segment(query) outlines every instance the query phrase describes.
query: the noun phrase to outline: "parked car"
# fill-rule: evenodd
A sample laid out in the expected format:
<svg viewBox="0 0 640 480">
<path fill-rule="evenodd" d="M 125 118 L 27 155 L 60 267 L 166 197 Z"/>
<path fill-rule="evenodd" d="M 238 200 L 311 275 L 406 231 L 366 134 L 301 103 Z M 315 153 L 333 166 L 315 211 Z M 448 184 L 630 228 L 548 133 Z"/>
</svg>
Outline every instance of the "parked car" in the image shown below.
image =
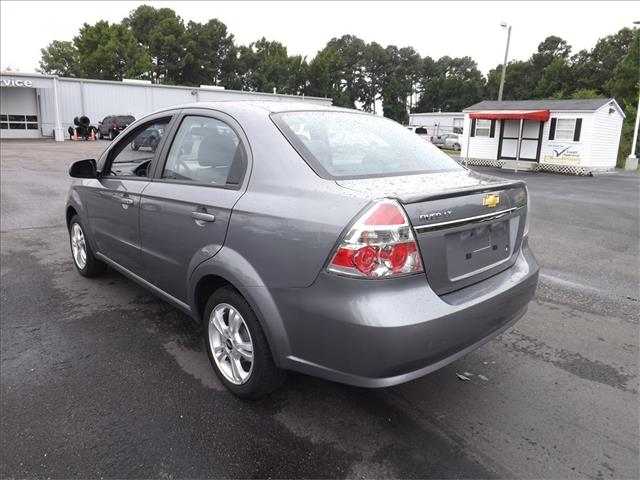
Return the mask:
<svg viewBox="0 0 640 480">
<path fill-rule="evenodd" d="M 432 143 L 439 148 L 445 148 L 452 149 L 457 151 L 460 150 L 461 142 L 460 137 L 462 136 L 455 134 L 444 134 L 433 138 Z"/>
<path fill-rule="evenodd" d="M 104 118 L 98 125 L 98 137 L 101 139 L 107 138 L 113 141 L 117 135 L 128 126 L 134 122 L 135 118 L 131 115 L 111 115 Z"/>
<path fill-rule="evenodd" d="M 356 111 L 301 103 L 266 102 L 219 102 L 165 109 L 135 122 L 96 159 L 80 160 L 70 167 L 72 182 L 65 208 L 73 262 L 80 275 L 93 277 L 112 267 L 204 324 L 204 342 L 213 368 L 224 385 L 237 396 L 258 398 L 281 384 L 285 370 L 293 370 L 348 384 L 366 387 L 386 387 L 411 380 L 445 366 L 497 336 L 523 316 L 537 286 L 538 266 L 528 244 L 528 196 L 525 183 L 473 173 L 394 121 Z M 160 125 L 165 133 L 154 151 L 134 151 L 128 146 Z"/>
<path fill-rule="evenodd" d="M 145 129 L 141 134 L 136 136 L 130 144 L 131 148 L 136 151 L 142 148 L 148 148 L 154 153 L 159 144 L 163 134 L 164 134 L 164 124 L 160 123 L 160 124 L 153 125 L 149 128 Z"/>
<path fill-rule="evenodd" d="M 452 150 L 458 151 L 461 149 L 462 139 L 462 135 L 460 134 L 450 134 L 446 136 L 445 141 L 445 148 L 454 149 Z"/>
<path fill-rule="evenodd" d="M 407 127 L 409 131 L 411 131 L 421 137 L 430 142 L 432 142 L 433 136 L 429 133 L 427 128 L 422 126 L 411 126 Z"/>
</svg>

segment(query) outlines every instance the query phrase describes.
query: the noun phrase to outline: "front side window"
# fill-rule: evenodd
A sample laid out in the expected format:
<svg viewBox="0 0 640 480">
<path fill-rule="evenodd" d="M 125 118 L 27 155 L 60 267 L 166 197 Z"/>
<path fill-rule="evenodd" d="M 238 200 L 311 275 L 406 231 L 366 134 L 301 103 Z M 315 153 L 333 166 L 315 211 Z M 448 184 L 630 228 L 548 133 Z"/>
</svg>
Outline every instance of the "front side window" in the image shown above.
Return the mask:
<svg viewBox="0 0 640 480">
<path fill-rule="evenodd" d="M 235 172 L 242 161 L 244 154 L 240 141 L 234 130 L 221 120 L 207 117 L 195 116 L 186 116 L 182 123 L 171 146 L 161 178 L 185 181 L 208 185 L 217 185 L 224 186 L 227 182 L 238 183 Z"/>
<path fill-rule="evenodd" d="M 576 119 L 557 119 L 555 137 L 556 140 L 573 140 L 576 122 Z"/>
<path fill-rule="evenodd" d="M 490 135 L 491 124 L 491 120 L 483 119 L 477 119 L 476 122 L 475 132 L 475 136 L 484 136 L 489 137 Z"/>
<path fill-rule="evenodd" d="M 155 155 L 156 150 L 167 129 L 171 117 L 167 117 L 143 125 L 127 136 L 125 140 L 117 144 L 116 151 L 111 154 L 111 163 L 108 175 L 123 176 L 133 176 L 144 177 L 148 176 L 148 168 Z"/>
<path fill-rule="evenodd" d="M 456 170 L 461 168 L 457 163 L 423 138 L 411 132 L 397 123 L 381 117 L 367 114 L 331 111 L 297 111 L 271 114 L 272 119 L 292 145 L 317 174 L 324 178 L 363 178 L 375 176 L 388 176 Z"/>
</svg>

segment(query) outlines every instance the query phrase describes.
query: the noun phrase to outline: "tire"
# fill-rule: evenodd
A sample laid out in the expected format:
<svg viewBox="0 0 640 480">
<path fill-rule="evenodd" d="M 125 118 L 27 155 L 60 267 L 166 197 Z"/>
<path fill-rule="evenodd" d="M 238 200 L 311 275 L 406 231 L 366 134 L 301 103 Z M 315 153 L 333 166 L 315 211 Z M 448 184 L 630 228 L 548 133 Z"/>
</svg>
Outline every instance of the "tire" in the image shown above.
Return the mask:
<svg viewBox="0 0 640 480">
<path fill-rule="evenodd" d="M 105 272 L 107 265 L 96 258 L 87 239 L 85 230 L 78 216 L 74 215 L 69 224 L 69 230 L 70 244 L 73 262 L 80 275 L 87 277 L 94 277 L 100 275 Z M 77 234 L 77 229 L 79 227 L 82 239 L 80 244 Z M 78 249 L 81 250 L 84 248 L 84 263 L 82 260 L 82 255 L 78 253 Z"/>
<path fill-rule="evenodd" d="M 103 140 L 104 138 L 100 129 L 98 129 L 97 132 L 98 139 Z"/>
<path fill-rule="evenodd" d="M 116 135 L 115 135 L 113 130 L 109 130 L 109 138 L 112 142 L 115 139 Z"/>
<path fill-rule="evenodd" d="M 204 339 L 207 352 L 213 368 L 223 384 L 233 394 L 241 398 L 256 399 L 271 393 L 281 385 L 286 373 L 275 365 L 267 340 L 255 314 L 248 303 L 240 293 L 231 287 L 224 287 L 215 291 L 209 299 L 204 311 Z M 240 315 L 240 322 L 232 322 L 231 318 L 233 310 Z M 226 331 L 227 337 L 223 336 L 220 329 L 216 327 L 218 317 L 222 322 L 222 331 Z M 236 365 L 237 375 L 233 373 L 232 358 L 238 359 Z M 245 358 L 249 350 L 248 345 L 251 346 L 251 363 Z M 240 325 L 233 334 L 232 324 Z M 215 360 L 216 353 L 221 360 Z"/>
</svg>

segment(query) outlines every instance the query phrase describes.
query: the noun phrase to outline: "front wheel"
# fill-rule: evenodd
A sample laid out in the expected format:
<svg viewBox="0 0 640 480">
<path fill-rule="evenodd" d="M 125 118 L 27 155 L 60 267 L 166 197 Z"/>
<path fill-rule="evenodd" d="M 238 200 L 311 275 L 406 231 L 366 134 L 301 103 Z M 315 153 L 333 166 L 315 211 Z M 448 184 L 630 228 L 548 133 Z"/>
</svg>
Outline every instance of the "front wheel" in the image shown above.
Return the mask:
<svg viewBox="0 0 640 480">
<path fill-rule="evenodd" d="M 106 264 L 96 258 L 86 237 L 85 232 L 79 218 L 76 214 L 71 220 L 69 227 L 70 243 L 73 260 L 77 270 L 82 276 L 89 277 L 97 276 L 103 273 L 106 269 Z"/>
<path fill-rule="evenodd" d="M 270 393 L 280 386 L 284 379 L 284 372 L 275 365 L 264 333 L 253 310 L 241 294 L 231 287 L 223 287 L 212 294 L 205 308 L 204 315 L 206 322 L 204 334 L 208 355 L 216 373 L 227 389 L 237 396 L 244 398 L 258 398 Z"/>
</svg>

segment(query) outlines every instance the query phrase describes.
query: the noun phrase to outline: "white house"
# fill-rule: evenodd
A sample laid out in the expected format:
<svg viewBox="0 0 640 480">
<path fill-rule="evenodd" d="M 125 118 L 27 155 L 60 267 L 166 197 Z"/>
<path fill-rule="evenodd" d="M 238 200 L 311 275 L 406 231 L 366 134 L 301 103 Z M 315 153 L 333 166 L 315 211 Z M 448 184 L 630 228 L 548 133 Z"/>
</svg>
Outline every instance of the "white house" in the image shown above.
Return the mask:
<svg viewBox="0 0 640 480">
<path fill-rule="evenodd" d="M 137 118 L 164 107 L 193 102 L 243 100 L 264 100 L 281 101 L 302 100 L 329 106 L 333 103 L 331 99 L 257 92 L 239 91 L 204 85 L 199 87 L 156 85 L 142 81 L 126 80 L 121 82 L 59 77 L 54 75 L 31 74 L 12 72 L 1 72 L 0 81 L 0 139 L 56 137 L 56 140 L 63 140 L 68 127 L 73 124 L 74 117 L 86 115 L 94 125 L 108 115 L 132 115 Z"/>
<path fill-rule="evenodd" d="M 472 165 L 496 166 L 501 168 L 581 174 L 614 169 L 616 162 L 622 126 L 625 115 L 615 99 L 585 99 L 578 100 L 483 101 L 464 110 L 464 122 L 461 157 L 462 161 Z"/>
<path fill-rule="evenodd" d="M 456 133 L 458 134 L 462 133 L 464 117 L 464 112 L 433 112 L 431 113 L 411 113 L 409 123 L 413 126 L 421 126 L 426 127 L 430 135 L 439 136 L 439 135 Z"/>
</svg>

